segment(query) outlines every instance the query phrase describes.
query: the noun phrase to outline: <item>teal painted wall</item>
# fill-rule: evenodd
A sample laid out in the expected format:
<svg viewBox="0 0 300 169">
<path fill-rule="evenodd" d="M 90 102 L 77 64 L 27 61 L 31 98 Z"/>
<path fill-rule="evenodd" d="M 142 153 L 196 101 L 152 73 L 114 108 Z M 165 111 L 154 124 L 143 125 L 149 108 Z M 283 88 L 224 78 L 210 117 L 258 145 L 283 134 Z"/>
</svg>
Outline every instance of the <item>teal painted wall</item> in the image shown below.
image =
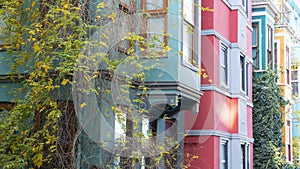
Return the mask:
<svg viewBox="0 0 300 169">
<path fill-rule="evenodd" d="M 266 47 L 267 39 L 268 27 L 269 25 L 272 29 L 272 41 L 274 44 L 274 33 L 275 29 L 274 26 L 274 22 L 269 21 L 267 18 L 267 14 L 271 15 L 269 11 L 265 8 L 264 7 L 260 8 L 253 8 L 252 11 L 254 16 L 256 14 L 254 13 L 262 13 L 264 12 L 265 14 L 255 16 L 252 17 L 252 24 L 257 24 L 258 26 L 258 53 L 260 69 L 257 70 L 266 70 L 268 65 L 267 50 L 267 45 Z M 255 59 L 254 59 L 257 52 L 253 47 L 252 50 L 252 56 L 254 63 L 253 65 L 255 65 Z M 271 66 L 274 68 L 274 49 L 273 47 L 272 55 L 273 63 Z M 252 37 L 254 36 L 253 34 Z"/>
</svg>

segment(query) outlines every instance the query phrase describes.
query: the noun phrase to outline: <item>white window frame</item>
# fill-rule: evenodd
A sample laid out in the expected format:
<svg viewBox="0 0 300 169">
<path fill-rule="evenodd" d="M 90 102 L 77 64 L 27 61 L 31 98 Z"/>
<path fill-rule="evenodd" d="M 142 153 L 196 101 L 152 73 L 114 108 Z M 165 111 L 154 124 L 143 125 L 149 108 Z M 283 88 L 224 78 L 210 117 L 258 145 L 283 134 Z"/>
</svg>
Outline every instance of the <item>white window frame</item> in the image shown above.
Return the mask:
<svg viewBox="0 0 300 169">
<path fill-rule="evenodd" d="M 240 90 L 245 94 L 248 96 L 249 96 L 249 86 L 250 80 L 249 82 L 250 70 L 250 63 L 247 58 L 245 54 L 241 53 L 240 54 L 240 74 L 241 72 L 240 79 L 241 79 L 240 82 L 241 82 L 240 85 Z M 243 58 L 243 63 L 241 63 L 241 59 Z M 244 85 L 243 83 L 244 81 Z"/>
<path fill-rule="evenodd" d="M 220 167 L 221 169 L 221 165 L 224 163 L 226 164 L 226 165 L 225 169 L 229 169 L 229 140 L 227 139 L 221 138 L 220 141 L 220 155 L 219 153 L 220 157 Z M 226 154 L 225 159 L 226 157 L 225 162 L 223 162 L 221 158 L 222 156 L 223 151 L 222 153 L 221 148 L 222 145 L 225 145 L 226 147 L 226 152 L 223 152 Z"/>
<path fill-rule="evenodd" d="M 240 147 L 242 151 L 242 147 L 244 146 L 244 153 L 243 155 L 241 150 L 241 169 L 250 169 L 251 164 L 250 163 L 250 144 L 245 142 L 241 142 Z M 243 160 L 242 156 L 243 157 L 244 155 L 244 162 Z"/>
<path fill-rule="evenodd" d="M 191 22 L 189 18 L 185 18 L 186 14 L 185 13 L 184 2 L 189 2 L 187 1 L 183 1 L 182 4 L 183 19 L 182 28 L 182 38 L 183 38 L 185 34 L 189 34 L 187 36 L 193 39 L 191 39 L 192 46 L 190 48 L 189 46 L 190 44 L 183 41 L 182 46 L 182 63 L 189 68 L 196 71 L 198 70 L 200 66 L 199 63 L 199 59 L 198 52 L 194 52 L 198 50 L 198 46 L 197 46 L 199 41 L 198 38 L 199 38 L 197 28 L 198 25 L 197 16 L 199 13 L 199 11 L 195 4 L 199 3 L 198 2 L 197 0 L 192 0 L 194 1 L 193 6 L 193 22 L 192 20 Z M 184 27 L 188 27 L 192 29 L 194 29 L 190 32 L 185 31 Z M 188 46 L 188 54 L 186 54 L 184 50 L 184 46 Z"/>
<path fill-rule="evenodd" d="M 221 86 L 226 87 L 224 88 L 228 88 L 229 84 L 229 72 L 228 67 L 230 66 L 228 66 L 230 62 L 229 61 L 229 48 L 226 44 L 221 42 L 220 45 L 220 51 L 219 58 L 220 64 L 219 68 L 220 66 L 220 72 L 219 70 L 220 74 L 220 82 Z M 225 54 L 226 58 L 226 60 L 225 58 L 226 63 L 222 64 L 221 52 L 225 51 L 223 50 L 226 50 Z M 225 82 L 221 80 L 224 78 L 222 78 L 223 74 L 222 73 L 222 69 L 225 69 Z"/>
</svg>

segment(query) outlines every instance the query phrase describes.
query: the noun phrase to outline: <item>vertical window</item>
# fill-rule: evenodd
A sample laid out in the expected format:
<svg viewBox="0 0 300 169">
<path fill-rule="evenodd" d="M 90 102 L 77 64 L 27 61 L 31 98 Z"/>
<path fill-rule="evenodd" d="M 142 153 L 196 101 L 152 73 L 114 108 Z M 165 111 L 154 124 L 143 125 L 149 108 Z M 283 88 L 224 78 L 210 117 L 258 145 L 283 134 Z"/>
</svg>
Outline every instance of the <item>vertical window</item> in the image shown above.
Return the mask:
<svg viewBox="0 0 300 169">
<path fill-rule="evenodd" d="M 226 140 L 221 140 L 220 153 L 220 169 L 228 169 L 228 141 Z"/>
<path fill-rule="evenodd" d="M 267 57 L 268 61 L 267 62 L 269 67 L 270 65 L 270 68 L 273 68 L 273 60 L 272 56 L 273 46 L 273 31 L 271 27 L 269 26 L 268 25 L 267 34 Z"/>
<path fill-rule="evenodd" d="M 292 70 L 291 80 L 298 80 L 298 70 Z"/>
<path fill-rule="evenodd" d="M 240 71 L 241 85 L 240 83 L 241 87 L 241 90 L 247 95 L 249 95 L 249 90 L 248 92 L 249 88 L 248 86 L 249 82 L 249 62 L 246 61 L 246 59 L 245 55 L 241 54 L 240 57 Z"/>
<path fill-rule="evenodd" d="M 167 5 L 168 0 L 142 0 L 142 9 L 150 15 L 145 15 L 143 22 L 144 26 L 142 32 L 144 32 L 144 36 L 145 38 L 153 43 L 157 49 L 153 49 L 157 52 L 161 52 L 163 47 L 163 46 L 167 45 L 167 35 L 166 37 L 167 29 L 167 9 L 168 9 Z M 145 50 L 148 51 L 148 49 Z"/>
<path fill-rule="evenodd" d="M 286 57 L 285 55 L 286 60 L 285 65 L 286 63 L 285 67 L 286 71 L 285 69 L 286 73 L 286 83 L 289 84 L 290 84 L 290 59 L 289 52 L 289 48 L 290 47 L 286 46 Z"/>
<path fill-rule="evenodd" d="M 246 92 L 244 91 L 246 91 L 246 86 L 245 88 L 246 84 L 246 75 L 245 71 L 246 73 L 245 68 L 245 57 L 244 55 L 240 55 L 240 67 L 241 81 L 241 87 L 242 91 Z"/>
<path fill-rule="evenodd" d="M 299 89 L 298 74 L 298 66 L 294 65 L 292 67 L 291 78 L 291 82 L 293 95 L 296 95 L 296 97 L 299 93 Z"/>
<path fill-rule="evenodd" d="M 288 161 L 292 161 L 292 157 L 291 142 L 292 142 L 291 139 L 292 138 L 291 131 L 291 123 L 288 119 L 287 122 L 286 133 L 287 133 L 286 135 L 287 139 L 286 137 L 287 143 L 287 147 L 288 151 L 287 156 Z"/>
<path fill-rule="evenodd" d="M 249 145 L 244 143 L 242 144 L 241 145 L 241 169 L 249 169 L 250 167 L 250 154 Z"/>
<path fill-rule="evenodd" d="M 196 55 L 194 51 L 195 45 L 195 34 L 196 16 L 195 18 L 196 9 L 194 0 L 186 0 L 184 1 L 183 2 L 183 15 L 184 19 L 183 26 L 183 59 L 189 63 L 195 66 L 199 65 L 198 64 L 198 60 Z"/>
<path fill-rule="evenodd" d="M 286 133 L 287 131 L 287 143 L 290 144 L 291 142 L 291 136 L 292 138 L 291 133 L 291 125 L 289 120 L 287 120 L 287 126 L 286 131 L 287 129 Z"/>
<path fill-rule="evenodd" d="M 298 88 L 299 88 L 298 84 L 299 86 L 298 82 L 292 82 L 291 85 L 292 85 L 292 89 L 293 95 L 297 96 L 299 93 Z"/>
<path fill-rule="evenodd" d="M 242 0 L 243 7 L 245 8 L 245 12 L 247 17 L 248 17 L 248 0 Z"/>
<path fill-rule="evenodd" d="M 220 78 L 221 84 L 226 85 L 228 84 L 228 60 L 227 62 L 228 56 L 228 47 L 226 47 L 226 46 L 222 44 L 221 46 L 220 57 Z"/>
<path fill-rule="evenodd" d="M 274 44 L 274 58 L 275 64 L 274 62 L 275 68 L 276 72 L 278 69 L 279 64 L 278 61 L 278 46 L 277 48 L 278 45 L 276 41 Z"/>
<path fill-rule="evenodd" d="M 118 15 L 119 18 L 126 17 L 126 16 L 134 13 L 134 9 L 135 1 L 133 0 L 120 0 L 119 4 Z M 127 35 L 128 32 L 132 32 L 134 29 L 133 24 L 134 26 L 134 21 L 129 18 L 125 18 L 130 20 L 127 21 L 129 22 L 120 22 L 119 29 L 119 35 L 123 37 Z M 130 47 L 131 45 L 129 41 L 130 40 L 123 40 L 118 43 L 117 46 L 118 51 L 119 51 L 123 53 L 127 53 L 127 51 Z"/>
<path fill-rule="evenodd" d="M 259 44 L 258 31 L 258 24 L 256 23 L 255 22 L 252 26 L 253 30 L 252 35 L 252 48 L 254 65 L 255 69 L 259 69 L 259 49 L 258 51 L 259 47 L 258 49 Z"/>
<path fill-rule="evenodd" d="M 249 86 L 250 80 L 249 82 L 250 70 L 250 66 L 248 65 L 250 65 L 248 61 L 246 64 L 246 95 L 249 96 L 250 92 L 249 93 L 250 88 L 249 90 Z"/>
<path fill-rule="evenodd" d="M 0 34 L 0 50 L 6 49 L 4 47 L 5 45 L 9 45 L 8 41 L 5 39 L 5 35 L 3 31 L 2 31 L 4 27 L 5 29 L 6 25 L 3 19 L 4 19 L 5 16 L 0 16 L 0 25 L 1 29 Z M 0 4 L 0 8 L 4 7 L 3 6 L 3 4 Z"/>
</svg>

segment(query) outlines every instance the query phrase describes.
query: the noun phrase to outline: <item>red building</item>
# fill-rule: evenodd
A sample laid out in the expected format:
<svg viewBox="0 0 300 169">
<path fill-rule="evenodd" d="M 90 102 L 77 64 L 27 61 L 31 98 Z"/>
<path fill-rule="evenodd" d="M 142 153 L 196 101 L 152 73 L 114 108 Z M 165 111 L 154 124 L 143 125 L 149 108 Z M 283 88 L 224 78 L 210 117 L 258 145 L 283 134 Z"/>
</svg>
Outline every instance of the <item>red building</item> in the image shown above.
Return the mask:
<svg viewBox="0 0 300 169">
<path fill-rule="evenodd" d="M 198 157 L 191 161 L 186 159 L 186 164 L 191 168 L 201 168 L 206 169 L 210 168 L 217 169 L 249 169 L 253 168 L 253 154 L 252 117 L 252 53 L 252 39 L 251 34 L 252 30 L 251 21 L 251 1 L 245 0 L 202 0 L 202 7 L 213 10 L 202 10 L 201 51 L 201 61 L 203 70 L 208 76 L 201 79 L 201 89 L 204 93 L 200 101 L 199 114 L 185 113 L 185 128 L 190 130 L 186 131 L 187 135 L 184 146 L 186 155 Z M 193 126 L 188 126 L 189 121 L 193 121 L 196 117 L 196 121 Z"/>
</svg>

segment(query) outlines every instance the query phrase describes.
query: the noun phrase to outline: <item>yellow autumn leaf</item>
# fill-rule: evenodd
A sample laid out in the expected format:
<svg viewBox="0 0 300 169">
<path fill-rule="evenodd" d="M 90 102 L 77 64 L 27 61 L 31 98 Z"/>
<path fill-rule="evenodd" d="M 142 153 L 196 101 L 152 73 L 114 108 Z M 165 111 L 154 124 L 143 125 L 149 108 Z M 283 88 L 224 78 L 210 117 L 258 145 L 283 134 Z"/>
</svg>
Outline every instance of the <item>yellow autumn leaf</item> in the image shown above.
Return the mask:
<svg viewBox="0 0 300 169">
<path fill-rule="evenodd" d="M 102 9 L 105 8 L 105 4 L 106 3 L 102 2 L 98 4 L 97 7 L 98 9 Z"/>
<path fill-rule="evenodd" d="M 36 41 L 33 46 L 34 53 L 35 52 L 36 52 L 40 50 L 40 49 L 39 45 Z"/>
<path fill-rule="evenodd" d="M 68 80 L 69 79 L 62 79 L 64 80 L 60 83 L 65 86 L 67 84 Z"/>
<path fill-rule="evenodd" d="M 39 169 L 41 167 L 43 160 L 43 154 L 41 152 L 37 153 L 36 155 L 34 155 L 32 159 L 35 166 L 37 166 Z"/>
<path fill-rule="evenodd" d="M 85 107 L 86 105 L 87 107 L 87 103 L 83 102 L 85 103 L 80 104 L 80 107 L 81 109 Z"/>
<path fill-rule="evenodd" d="M 15 47 L 16 47 L 16 50 L 19 50 L 20 48 L 20 44 L 18 42 Z"/>
<path fill-rule="evenodd" d="M 36 1 L 33 1 L 31 5 L 33 8 L 36 4 Z"/>
<path fill-rule="evenodd" d="M 165 49 L 167 51 L 169 51 L 173 49 L 169 46 L 165 46 L 164 50 Z"/>
<path fill-rule="evenodd" d="M 114 22 L 116 17 L 115 13 L 111 13 L 113 14 L 108 15 L 108 19 L 109 18 Z"/>
<path fill-rule="evenodd" d="M 204 80 L 205 79 L 208 78 L 208 75 L 205 73 L 204 72 L 202 76 Z"/>
<path fill-rule="evenodd" d="M 69 9 L 69 7 L 70 7 L 68 3 L 67 2 L 64 6 L 65 9 Z"/>
</svg>

